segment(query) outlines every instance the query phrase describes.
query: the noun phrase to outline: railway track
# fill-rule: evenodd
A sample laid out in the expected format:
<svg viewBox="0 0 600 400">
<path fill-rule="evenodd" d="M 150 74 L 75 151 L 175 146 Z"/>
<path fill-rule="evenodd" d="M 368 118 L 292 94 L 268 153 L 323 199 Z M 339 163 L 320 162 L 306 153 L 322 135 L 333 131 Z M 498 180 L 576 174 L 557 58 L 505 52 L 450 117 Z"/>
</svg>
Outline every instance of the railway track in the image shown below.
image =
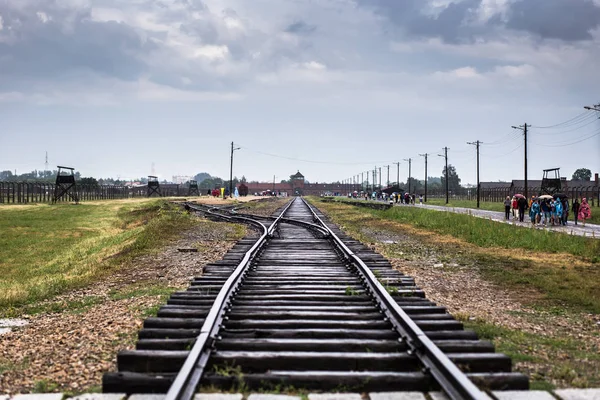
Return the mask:
<svg viewBox="0 0 600 400">
<path fill-rule="evenodd" d="M 333 391 L 443 390 L 453 399 L 488 398 L 478 387 L 497 390 L 520 390 L 528 388 L 528 377 L 511 371 L 511 359 L 495 352 L 492 343 L 479 340 L 474 332 L 467 331 L 444 308 L 428 300 L 412 279 L 393 269 L 385 258 L 346 236 L 301 198 L 295 198 L 275 217 L 246 216 L 188 204 L 188 208 L 207 214 L 211 217 L 252 224 L 261 231 L 260 239 L 243 238 L 221 261 L 206 266 L 201 277 L 195 278 L 186 291 L 174 293 L 154 318 L 146 319 L 135 350 L 119 352 L 117 360 L 118 372 L 104 374 L 103 392 L 150 393 L 167 393 L 167 399 L 190 399 L 199 387 L 226 389 L 251 390 L 288 387 Z"/>
</svg>

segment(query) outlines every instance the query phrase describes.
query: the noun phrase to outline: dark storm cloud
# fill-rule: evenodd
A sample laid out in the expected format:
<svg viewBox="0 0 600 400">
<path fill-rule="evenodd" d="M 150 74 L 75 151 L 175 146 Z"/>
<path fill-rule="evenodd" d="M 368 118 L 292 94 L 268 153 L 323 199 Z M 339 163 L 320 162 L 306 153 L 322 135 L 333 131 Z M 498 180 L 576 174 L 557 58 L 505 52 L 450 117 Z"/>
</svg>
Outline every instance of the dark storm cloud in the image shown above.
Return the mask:
<svg viewBox="0 0 600 400">
<path fill-rule="evenodd" d="M 498 14 L 493 16 L 486 22 L 476 22 L 475 18 L 483 0 L 467 0 L 453 1 L 437 15 L 428 14 L 431 7 L 430 2 L 422 0 L 356 0 L 360 6 L 371 8 L 394 24 L 403 34 L 415 37 L 438 37 L 447 42 L 468 42 L 477 37 L 489 37 L 494 34 L 496 28 L 504 28 L 517 31 L 523 31 L 544 39 L 560 39 L 566 41 L 592 40 L 590 30 L 600 26 L 600 8 L 590 0 L 519 0 L 510 4 L 505 17 Z"/>
<path fill-rule="evenodd" d="M 589 31 L 600 26 L 600 6 L 595 5 L 591 0 L 521 0 L 511 5 L 506 26 L 511 29 L 530 32 L 543 38 L 558 39 L 566 41 L 576 41 L 593 39 Z"/>
<path fill-rule="evenodd" d="M 139 35 L 132 29 L 126 25 L 115 22 L 92 22 L 90 9 L 67 9 L 59 6 L 54 1 L 32 2 L 26 7 L 12 7 L 7 2 L 0 3 L 0 15 L 2 15 L 4 27 L 0 34 L 4 40 L 0 44 L 0 67 L 2 74 L 0 81 L 2 85 L 16 84 L 18 80 L 31 81 L 38 79 L 59 79 L 74 72 L 89 72 L 125 80 L 135 80 L 146 68 L 136 55 L 152 50 L 153 45 L 142 41 Z"/>
<path fill-rule="evenodd" d="M 378 13 L 386 17 L 400 29 L 405 35 L 420 37 L 439 37 L 448 42 L 457 42 L 469 40 L 475 35 L 481 32 L 481 27 L 474 27 L 468 23 L 481 4 L 481 0 L 465 0 L 458 2 L 452 2 L 437 15 L 427 15 L 428 2 L 421 0 L 407 0 L 403 1 L 393 0 L 358 0 L 359 5 L 373 8 Z"/>
<path fill-rule="evenodd" d="M 418 15 L 408 22 L 409 33 L 416 35 L 430 37 L 440 37 L 449 42 L 458 42 L 465 39 L 471 39 L 474 35 L 483 33 L 481 29 L 468 24 L 468 21 L 473 19 L 475 14 L 481 3 L 481 0 L 465 0 L 458 3 L 451 3 L 436 17 L 431 17 L 422 15 Z"/>
<path fill-rule="evenodd" d="M 312 33 L 316 30 L 316 26 L 307 23 L 301 20 L 299 20 L 289 25 L 285 28 L 285 32 L 296 34 L 308 34 Z"/>
</svg>

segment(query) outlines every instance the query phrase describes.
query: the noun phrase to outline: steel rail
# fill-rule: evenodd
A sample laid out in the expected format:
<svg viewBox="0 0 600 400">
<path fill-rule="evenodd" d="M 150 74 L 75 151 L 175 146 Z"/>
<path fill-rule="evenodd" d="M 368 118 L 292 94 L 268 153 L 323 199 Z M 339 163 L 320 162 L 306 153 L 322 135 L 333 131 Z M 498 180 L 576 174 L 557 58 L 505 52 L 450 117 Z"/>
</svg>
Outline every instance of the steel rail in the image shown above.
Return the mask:
<svg viewBox="0 0 600 400">
<path fill-rule="evenodd" d="M 376 298 L 383 312 L 410 348 L 411 352 L 416 355 L 425 366 L 426 372 L 430 373 L 448 396 L 452 399 L 489 400 L 489 396 L 474 385 L 468 377 L 434 344 L 410 317 L 396 302 L 374 275 L 366 264 L 351 250 L 343 242 L 323 221 L 316 213 L 313 207 L 302 198 L 304 202 L 312 212 L 314 219 L 329 231 L 329 237 L 349 262 L 356 266 L 369 290 Z"/>
<path fill-rule="evenodd" d="M 274 220 L 280 217 L 280 222 L 292 224 L 304 227 L 311 230 L 316 231 L 321 234 L 325 238 L 327 238 L 329 234 L 328 230 L 319 225 L 295 219 L 282 217 L 263 216 L 247 213 L 238 213 L 237 208 L 229 209 L 224 208 L 220 207 L 213 207 L 205 205 L 198 205 L 208 209 L 208 211 L 218 210 L 221 211 L 225 211 L 236 216 L 251 218 L 256 218 Z M 196 210 L 202 212 L 207 212 L 206 210 L 202 210 L 198 208 L 196 204 L 192 205 L 190 203 L 186 203 L 188 207 Z M 217 214 L 219 215 L 225 217 L 221 214 Z M 213 215 L 218 213 L 212 213 Z"/>
<path fill-rule="evenodd" d="M 263 224 L 249 218 L 234 216 L 226 216 L 208 211 L 203 211 L 218 217 L 230 220 L 235 220 L 260 225 L 263 229 L 262 235 L 246 254 L 220 290 L 203 324 L 199 334 L 187 358 L 165 396 L 164 400 L 191 400 L 194 396 L 198 385 L 208 361 L 212 349 L 216 340 L 216 336 L 221 326 L 226 309 L 229 304 L 230 297 L 235 293 L 241 281 L 256 254 L 265 244 L 284 214 L 292 204 L 291 200 L 280 215 L 268 228 Z M 190 208 L 195 208 L 187 203 Z"/>
<path fill-rule="evenodd" d="M 325 228 L 319 225 L 299 220 L 290 218 L 281 218 L 281 222 L 301 226 L 311 230 L 319 232 L 326 239 L 329 235 L 329 231 Z M 271 219 L 273 220 L 279 217 L 265 216 L 261 216 L 253 214 L 247 213 L 238 213 L 235 208 L 231 210 L 230 209 L 229 213 L 236 215 L 253 218 Z"/>
</svg>

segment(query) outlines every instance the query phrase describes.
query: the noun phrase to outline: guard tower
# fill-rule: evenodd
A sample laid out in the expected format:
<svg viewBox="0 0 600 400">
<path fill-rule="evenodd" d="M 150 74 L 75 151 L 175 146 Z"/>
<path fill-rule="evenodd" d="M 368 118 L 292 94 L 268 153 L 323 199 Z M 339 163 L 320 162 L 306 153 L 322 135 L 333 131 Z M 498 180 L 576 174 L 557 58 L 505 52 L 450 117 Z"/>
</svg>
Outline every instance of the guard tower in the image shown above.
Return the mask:
<svg viewBox="0 0 600 400">
<path fill-rule="evenodd" d="M 195 196 L 200 196 L 199 191 L 198 184 L 196 180 L 190 180 L 189 183 L 188 192 L 188 196 L 197 195 Z"/>
<path fill-rule="evenodd" d="M 552 195 L 561 191 L 561 181 L 559 172 L 560 168 L 555 168 L 551 169 L 547 169 L 543 170 L 544 173 L 541 185 L 541 192 L 544 194 Z"/>
<path fill-rule="evenodd" d="M 290 176 L 291 181 L 292 185 L 292 189 L 294 193 L 294 195 L 299 196 L 303 195 L 304 190 L 305 180 L 304 176 L 299 171 L 295 174 Z"/>
<path fill-rule="evenodd" d="M 155 194 L 160 197 L 162 197 L 162 194 L 160 189 L 160 185 L 157 177 L 155 176 L 148 176 L 148 178 L 147 197 L 151 197 Z"/>
<path fill-rule="evenodd" d="M 76 183 L 75 179 L 74 168 L 61 166 L 57 166 L 58 170 L 55 186 L 54 195 L 52 201 L 53 204 L 64 197 L 68 197 L 77 204 L 79 203 L 78 195 L 76 189 Z"/>
</svg>

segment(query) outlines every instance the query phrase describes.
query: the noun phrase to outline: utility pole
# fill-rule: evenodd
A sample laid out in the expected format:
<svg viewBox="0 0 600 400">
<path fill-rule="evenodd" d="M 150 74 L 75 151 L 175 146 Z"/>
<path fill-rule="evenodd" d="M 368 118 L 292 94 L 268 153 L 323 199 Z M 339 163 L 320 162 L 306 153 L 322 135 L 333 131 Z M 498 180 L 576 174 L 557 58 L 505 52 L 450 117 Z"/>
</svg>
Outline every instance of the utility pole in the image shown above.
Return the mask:
<svg viewBox="0 0 600 400">
<path fill-rule="evenodd" d="M 427 200 L 427 189 L 428 171 L 427 172 L 428 164 L 428 154 L 426 153 L 424 154 L 420 154 L 420 156 L 424 156 L 425 160 L 425 171 L 424 190 L 424 201 L 426 204 Z"/>
<path fill-rule="evenodd" d="M 397 178 L 398 192 L 400 188 L 399 187 L 399 170 L 400 162 L 398 162 L 396 163 L 397 167 Z"/>
<path fill-rule="evenodd" d="M 375 165 L 373 172 L 373 191 L 375 191 L 375 188 L 377 179 L 376 178 L 377 168 Z"/>
<path fill-rule="evenodd" d="M 360 186 L 362 192 L 364 189 L 364 172 L 361 172 L 361 179 Z"/>
<path fill-rule="evenodd" d="M 382 188 L 381 181 L 381 167 L 379 167 L 379 190 L 383 189 Z"/>
<path fill-rule="evenodd" d="M 437 155 L 445 158 L 445 176 L 446 196 L 446 204 L 450 203 L 449 202 L 449 188 L 448 169 L 448 157 L 447 155 L 448 147 L 444 147 L 444 155 Z"/>
<path fill-rule="evenodd" d="M 273 194 L 275 194 L 275 178 L 276 178 L 274 174 L 273 179 Z"/>
<path fill-rule="evenodd" d="M 410 159 L 404 159 L 404 160 L 409 162 L 409 169 L 408 186 L 408 193 L 411 194 L 411 168 L 412 158 L 408 158 Z"/>
<path fill-rule="evenodd" d="M 235 150 L 239 150 L 240 148 L 241 147 L 234 148 L 234 142 L 231 142 L 231 152 L 230 171 L 230 176 L 229 193 L 230 199 L 233 195 L 232 190 L 233 183 L 232 182 L 232 177 L 233 159 L 233 155 Z"/>
<path fill-rule="evenodd" d="M 389 175 L 390 169 L 390 165 L 387 165 L 387 187 L 391 186 L 390 185 Z"/>
<path fill-rule="evenodd" d="M 369 184 L 370 186 L 369 179 L 370 171 L 366 171 L 367 182 L 366 191 L 369 192 Z"/>
<path fill-rule="evenodd" d="M 479 175 L 480 169 L 479 156 L 480 152 L 479 151 L 481 142 L 478 140 L 475 142 L 467 142 L 467 144 L 476 146 L 477 158 L 477 208 L 480 208 L 480 182 Z"/>
<path fill-rule="evenodd" d="M 528 124 L 526 123 L 522 126 L 512 126 L 513 130 L 514 129 L 522 130 L 524 133 L 524 192 L 523 194 L 527 200 L 528 198 L 528 176 L 527 153 L 527 140 Z"/>
</svg>

